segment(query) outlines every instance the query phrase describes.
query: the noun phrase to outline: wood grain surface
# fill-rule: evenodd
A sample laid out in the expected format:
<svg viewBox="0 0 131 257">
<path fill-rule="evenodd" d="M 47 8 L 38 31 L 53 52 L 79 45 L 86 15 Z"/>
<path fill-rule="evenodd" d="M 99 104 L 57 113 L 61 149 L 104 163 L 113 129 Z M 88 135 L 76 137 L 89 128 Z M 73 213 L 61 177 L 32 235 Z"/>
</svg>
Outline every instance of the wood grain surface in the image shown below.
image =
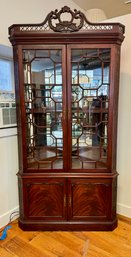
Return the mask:
<svg viewBox="0 0 131 257">
<path fill-rule="evenodd" d="M 18 226 L 17 221 L 13 222 L 12 227 L 8 232 L 8 236 L 4 241 L 0 241 L 0 257 L 131 257 L 131 220 L 123 220 L 123 218 L 118 221 L 118 227 L 112 232 L 60 232 L 62 231 L 54 232 L 25 232 L 21 230 Z"/>
</svg>

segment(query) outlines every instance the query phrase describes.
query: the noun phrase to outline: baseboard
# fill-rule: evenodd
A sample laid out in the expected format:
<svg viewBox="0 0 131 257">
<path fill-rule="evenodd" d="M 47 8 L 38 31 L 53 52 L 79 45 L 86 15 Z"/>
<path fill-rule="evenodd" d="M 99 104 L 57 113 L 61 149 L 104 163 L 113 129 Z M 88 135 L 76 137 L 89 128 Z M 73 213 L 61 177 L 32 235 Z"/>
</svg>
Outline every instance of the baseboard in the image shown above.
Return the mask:
<svg viewBox="0 0 131 257">
<path fill-rule="evenodd" d="M 13 219 L 18 218 L 18 214 L 16 217 L 15 212 L 19 212 L 19 206 L 18 206 L 14 208 L 5 213 L 0 216 L 0 228 L 4 227 L 5 226 L 9 223 L 10 219 L 11 216 L 11 220 L 15 220 Z"/>
<path fill-rule="evenodd" d="M 117 213 L 128 218 L 131 218 L 131 207 L 123 204 L 118 203 L 117 206 Z"/>
<path fill-rule="evenodd" d="M 117 213 L 118 220 L 120 220 L 131 225 L 131 218 L 129 218 L 125 216 L 118 214 Z"/>
</svg>

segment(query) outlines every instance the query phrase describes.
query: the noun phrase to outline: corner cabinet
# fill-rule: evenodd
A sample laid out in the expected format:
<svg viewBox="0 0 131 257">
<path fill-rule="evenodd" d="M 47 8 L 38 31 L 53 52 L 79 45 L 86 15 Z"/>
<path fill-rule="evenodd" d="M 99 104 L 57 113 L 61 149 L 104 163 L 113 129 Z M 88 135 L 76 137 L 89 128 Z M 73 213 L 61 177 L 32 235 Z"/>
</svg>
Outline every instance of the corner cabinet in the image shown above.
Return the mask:
<svg viewBox="0 0 131 257">
<path fill-rule="evenodd" d="M 120 53 L 120 47 L 124 37 L 124 25 L 117 23 L 103 23 L 95 24 L 88 21 L 82 12 L 76 10 L 72 11 L 66 5 L 60 11 L 56 10 L 49 13 L 44 21 L 39 24 L 20 24 L 12 25 L 9 29 L 9 38 L 13 46 L 14 56 L 17 113 L 19 158 L 19 170 L 18 174 L 20 211 L 19 226 L 25 230 L 112 230 L 117 226 L 116 209 L 117 172 L 116 167 L 117 123 Z"/>
</svg>

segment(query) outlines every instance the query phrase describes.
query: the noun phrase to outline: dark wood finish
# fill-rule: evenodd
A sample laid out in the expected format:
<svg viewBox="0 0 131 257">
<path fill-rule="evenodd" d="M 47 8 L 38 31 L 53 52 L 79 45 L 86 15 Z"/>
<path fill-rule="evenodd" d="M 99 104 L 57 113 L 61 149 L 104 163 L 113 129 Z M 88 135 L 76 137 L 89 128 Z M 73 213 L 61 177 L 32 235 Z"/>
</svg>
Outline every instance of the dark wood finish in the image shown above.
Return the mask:
<svg viewBox="0 0 131 257">
<path fill-rule="evenodd" d="M 107 203 L 107 199 L 111 199 L 110 195 L 111 189 L 111 185 L 110 181 L 104 180 L 94 179 L 96 180 L 90 179 L 86 180 L 80 179 L 72 179 L 70 182 L 71 189 L 69 190 L 71 191 L 70 198 L 70 205 L 72 206 L 71 211 L 71 219 L 74 220 L 95 220 L 93 219 L 101 220 L 105 220 L 110 217 L 109 216 L 111 206 L 111 202 L 109 200 Z"/>
<path fill-rule="evenodd" d="M 12 25 L 9 29 L 10 40 L 13 46 L 14 52 L 15 77 L 18 131 L 19 163 L 18 181 L 19 179 L 19 193 L 20 211 L 19 226 L 24 230 L 112 230 L 117 226 L 116 207 L 117 182 L 116 159 L 117 131 L 117 123 L 119 80 L 120 52 L 120 47 L 124 37 L 124 25 L 117 23 L 101 23 L 97 24 L 91 23 L 87 20 L 84 14 L 76 10 L 72 11 L 69 7 L 65 6 L 59 11 L 50 12 L 42 24 L 20 24 Z M 73 84 L 72 79 L 71 54 L 74 49 L 80 50 L 83 49 L 83 58 L 86 59 L 84 51 L 96 49 L 97 55 L 89 54 L 88 60 L 102 62 L 101 67 L 102 73 L 101 78 L 102 82 L 95 87 L 96 97 L 100 104 L 99 108 L 92 106 L 86 110 L 81 108 L 80 101 L 76 101 L 78 107 L 72 107 L 75 102 L 72 98 Z M 48 87 L 42 95 L 35 96 L 40 91 L 39 87 L 35 90 L 37 83 L 32 80 L 32 66 L 33 61 L 39 59 L 39 63 L 44 60 L 53 62 L 55 82 L 47 83 Z M 53 60 L 52 51 L 56 51 L 60 50 L 62 58 L 62 82 L 56 82 L 56 66 L 60 67 L 61 61 Z M 105 59 L 101 57 L 103 49 L 109 49 L 108 64 L 106 63 L 109 69 L 108 82 L 103 82 Z M 57 107 L 60 101 L 52 97 L 53 88 L 60 84 L 62 87 L 62 98 L 60 108 Z M 73 120 L 80 126 L 81 132 L 78 137 L 72 136 L 72 130 L 71 126 L 73 117 L 77 112 L 77 118 Z M 107 101 L 101 100 L 99 90 L 103 84 L 108 84 L 109 92 Z M 80 144 L 81 135 L 86 135 L 90 131 L 89 141 L 84 143 L 82 151 L 80 151 Z M 80 122 L 82 112 L 82 117 L 91 115 L 90 118 L 93 124 L 80 125 Z M 99 139 L 96 146 L 93 142 L 93 138 L 90 146 L 90 139 L 95 133 L 95 126 L 101 134 L 97 136 Z M 58 116 L 63 132 L 63 139 L 57 137 L 57 133 L 60 129 L 58 125 Z M 93 101 L 93 97 L 88 99 L 83 87 L 80 85 L 79 89 L 83 90 L 81 98 Z M 46 75 L 42 76 L 42 82 L 38 83 L 42 89 L 46 84 Z M 70 16 L 69 21 L 64 21 L 62 17 L 63 12 Z M 44 105 L 44 110 L 41 104 L 38 109 L 36 105 L 36 98 Z M 28 67 L 26 74 L 28 81 L 25 81 L 23 69 Z M 46 55 L 37 57 L 37 49 Z M 72 150 L 72 143 L 74 139 L 77 147 Z M 90 68 L 94 65 L 94 69 L 98 68 L 97 63 L 90 64 Z M 55 107 L 46 105 L 49 99 Z M 55 121 L 50 123 L 47 118 L 51 119 L 52 114 Z M 104 140 L 109 142 L 104 149 Z M 44 143 L 40 143 L 42 135 L 44 138 Z M 58 127 L 57 128 L 54 136 L 54 126 Z M 79 68 L 81 64 L 81 60 L 79 55 Z M 100 124 L 104 125 L 101 131 L 100 130 Z M 105 109 L 105 103 L 109 105 Z M 25 87 L 29 88 L 26 93 Z M 86 91 L 90 92 L 88 86 Z M 74 160 L 75 165 L 71 164 Z M 99 124 L 95 125 L 95 121 Z M 107 128 L 107 132 L 103 131 Z M 72 162 L 72 155 L 74 158 Z"/>
<path fill-rule="evenodd" d="M 35 220 L 39 219 L 46 220 L 59 220 L 66 219 L 66 211 L 67 199 L 66 194 L 67 196 L 66 187 L 66 180 L 64 179 L 44 179 L 46 180 L 40 179 L 34 179 L 28 180 L 30 179 L 26 180 L 23 180 L 23 190 L 24 198 L 26 199 L 25 206 L 26 206 L 25 211 L 25 219 L 30 219 Z"/>
</svg>

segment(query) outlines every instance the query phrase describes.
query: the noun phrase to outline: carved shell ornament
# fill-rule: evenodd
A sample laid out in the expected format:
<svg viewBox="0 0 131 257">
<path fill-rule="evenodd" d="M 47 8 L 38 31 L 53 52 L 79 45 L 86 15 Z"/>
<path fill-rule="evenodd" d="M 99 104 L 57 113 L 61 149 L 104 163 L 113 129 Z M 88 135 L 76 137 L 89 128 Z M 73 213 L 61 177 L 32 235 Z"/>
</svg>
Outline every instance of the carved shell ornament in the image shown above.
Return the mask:
<svg viewBox="0 0 131 257">
<path fill-rule="evenodd" d="M 49 13 L 47 17 L 48 19 L 49 25 L 52 30 L 56 32 L 71 32 L 80 30 L 82 27 L 83 26 L 85 17 L 83 13 L 74 9 L 74 12 L 72 11 L 71 10 L 68 6 L 64 6 L 59 12 L 56 8 L 56 10 Z M 70 20 L 66 21 L 67 20 L 62 20 L 62 17 L 63 13 L 67 13 L 70 14 Z M 59 21 L 54 25 L 54 20 L 55 20 Z"/>
</svg>

